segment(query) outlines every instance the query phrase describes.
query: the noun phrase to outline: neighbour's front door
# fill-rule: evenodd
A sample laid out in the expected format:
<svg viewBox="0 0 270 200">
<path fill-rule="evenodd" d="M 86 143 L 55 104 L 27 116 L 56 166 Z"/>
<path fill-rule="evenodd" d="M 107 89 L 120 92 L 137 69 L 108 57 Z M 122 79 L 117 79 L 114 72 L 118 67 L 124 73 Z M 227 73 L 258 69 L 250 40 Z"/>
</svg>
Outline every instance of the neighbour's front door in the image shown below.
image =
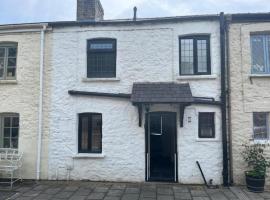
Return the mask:
<svg viewBox="0 0 270 200">
<path fill-rule="evenodd" d="M 146 173 L 146 177 L 147 181 L 170 181 L 177 182 L 177 169 L 176 171 L 177 166 L 176 135 L 176 114 L 168 112 L 153 112 L 147 114 L 146 119 L 146 153 L 146 159 L 147 161 L 146 166 L 147 168 Z"/>
</svg>

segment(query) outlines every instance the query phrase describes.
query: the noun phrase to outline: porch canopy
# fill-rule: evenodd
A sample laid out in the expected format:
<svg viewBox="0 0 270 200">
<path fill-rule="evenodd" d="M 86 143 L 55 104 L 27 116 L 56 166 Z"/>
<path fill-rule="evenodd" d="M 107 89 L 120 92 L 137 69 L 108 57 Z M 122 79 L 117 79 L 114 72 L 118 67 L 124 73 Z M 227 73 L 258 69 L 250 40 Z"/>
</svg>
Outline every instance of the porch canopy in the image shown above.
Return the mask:
<svg viewBox="0 0 270 200">
<path fill-rule="evenodd" d="M 184 111 L 185 107 L 193 103 L 194 99 L 192 95 L 190 87 L 188 83 L 181 84 L 169 82 L 152 82 L 150 83 L 134 83 L 131 96 L 131 102 L 138 107 L 139 117 L 139 127 L 142 123 L 142 111 L 144 104 L 147 110 L 151 104 L 179 104 L 180 114 L 180 126 L 183 127 L 183 121 Z"/>
<path fill-rule="evenodd" d="M 190 87 L 188 83 L 181 84 L 173 83 L 162 83 L 156 82 L 154 83 L 135 83 L 134 82 L 131 96 L 131 100 L 133 104 L 143 104 L 164 103 L 189 103 L 193 102 L 193 99 Z"/>
<path fill-rule="evenodd" d="M 214 101 L 216 100 L 212 97 L 196 97 L 192 96 L 192 94 L 189 83 L 158 82 L 143 82 L 139 83 L 133 83 L 132 94 L 115 93 L 93 92 L 85 91 L 69 90 L 68 93 L 74 96 L 94 96 L 114 98 L 130 99 L 134 106 L 138 106 L 139 122 L 139 126 L 143 125 L 142 124 L 142 110 L 145 106 L 147 113 L 152 104 L 178 104 L 180 113 L 180 126 L 183 127 L 183 123 L 184 113 L 185 107 L 191 104 L 196 104 L 215 105 L 219 106 L 222 104 L 218 101 Z"/>
</svg>

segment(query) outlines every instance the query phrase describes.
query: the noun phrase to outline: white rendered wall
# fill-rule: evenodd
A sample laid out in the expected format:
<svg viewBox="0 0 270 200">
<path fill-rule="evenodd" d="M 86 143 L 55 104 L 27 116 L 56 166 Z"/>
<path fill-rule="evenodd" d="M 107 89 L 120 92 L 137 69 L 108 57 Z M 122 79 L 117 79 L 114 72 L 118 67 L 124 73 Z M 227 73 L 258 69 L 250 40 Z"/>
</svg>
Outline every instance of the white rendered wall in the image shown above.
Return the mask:
<svg viewBox="0 0 270 200">
<path fill-rule="evenodd" d="M 198 22 L 163 24 L 159 25 L 150 24 L 133 26 L 103 26 L 89 27 L 55 28 L 52 34 L 52 55 L 51 64 L 52 76 L 50 118 L 49 167 L 49 179 L 67 179 L 67 168 L 71 169 L 71 178 L 78 180 L 83 179 L 117 181 L 145 181 L 145 144 L 144 127 L 138 127 L 138 113 L 137 108 L 133 106 L 129 100 L 95 97 L 76 97 L 68 95 L 68 90 L 75 90 L 95 92 L 130 93 L 134 82 L 189 82 L 194 96 L 213 97 L 218 101 L 220 94 L 220 71 L 219 38 L 219 22 Z M 183 183 L 203 183 L 196 165 L 196 160 L 200 161 L 208 179 L 212 178 L 216 184 L 221 183 L 222 157 L 220 119 L 220 111 L 218 107 L 212 106 L 198 106 L 194 105 L 186 108 L 184 129 L 177 125 L 178 150 L 179 155 L 178 160 L 179 181 Z M 211 59 L 212 75 L 202 79 L 179 79 L 179 44 L 178 37 L 186 34 L 210 34 L 211 42 Z M 98 38 L 101 37 L 117 38 L 117 75 L 118 81 L 85 81 L 86 75 L 86 49 L 87 39 Z M 78 114 L 82 112 L 95 112 L 102 113 L 103 121 L 103 140 L 102 145 L 104 158 L 71 158 L 77 154 Z M 198 111 L 216 112 L 216 139 L 208 141 L 198 140 Z M 170 105 L 164 106 L 155 105 L 151 110 L 177 112 L 179 118 L 179 107 Z M 187 117 L 191 117 L 191 123 L 187 123 Z"/>
</svg>

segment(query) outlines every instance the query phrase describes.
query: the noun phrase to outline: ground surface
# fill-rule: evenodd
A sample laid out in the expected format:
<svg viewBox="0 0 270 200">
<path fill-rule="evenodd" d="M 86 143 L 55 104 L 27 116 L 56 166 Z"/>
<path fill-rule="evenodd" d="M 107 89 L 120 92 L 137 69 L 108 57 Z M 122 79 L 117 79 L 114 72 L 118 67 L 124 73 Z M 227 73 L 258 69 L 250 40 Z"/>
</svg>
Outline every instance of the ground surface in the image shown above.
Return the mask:
<svg viewBox="0 0 270 200">
<path fill-rule="evenodd" d="M 62 199 L 75 200 L 85 200 L 89 199 L 96 200 L 270 200 L 270 191 L 259 194 L 250 193 L 243 187 L 236 187 L 213 189 L 208 189 L 203 186 L 191 186 L 175 184 L 147 183 L 124 183 L 90 182 L 40 182 L 36 183 L 30 182 L 17 185 L 12 192 L 0 190 L 0 199 L 32 200 L 34 199 L 41 200 L 51 199 L 56 200 Z"/>
</svg>

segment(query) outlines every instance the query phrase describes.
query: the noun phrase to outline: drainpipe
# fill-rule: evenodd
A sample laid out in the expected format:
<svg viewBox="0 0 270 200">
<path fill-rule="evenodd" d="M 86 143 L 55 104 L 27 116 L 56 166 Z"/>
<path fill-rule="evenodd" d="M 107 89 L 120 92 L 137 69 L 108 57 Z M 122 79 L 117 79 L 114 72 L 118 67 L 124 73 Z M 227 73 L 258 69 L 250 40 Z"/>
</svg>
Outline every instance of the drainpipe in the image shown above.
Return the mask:
<svg viewBox="0 0 270 200">
<path fill-rule="evenodd" d="M 220 38 L 221 68 L 221 99 L 222 125 L 222 137 L 223 157 L 223 185 L 225 186 L 229 186 L 229 182 L 228 161 L 228 147 L 227 128 L 227 113 L 226 109 L 227 105 L 226 86 L 226 68 L 225 70 L 226 63 L 225 58 L 226 60 L 226 43 L 225 34 L 226 30 L 224 13 L 222 11 L 220 14 Z"/>
<path fill-rule="evenodd" d="M 43 116 L 43 80 L 44 62 L 44 53 L 45 37 L 45 33 L 47 26 L 45 25 L 43 25 L 43 27 L 40 33 L 40 75 L 39 77 L 40 81 L 39 85 L 40 89 L 39 96 L 39 104 L 38 123 L 38 134 L 37 153 L 37 158 L 36 169 L 37 167 L 36 175 L 36 179 L 39 180 L 40 178 L 41 159 L 42 140 Z"/>
</svg>

